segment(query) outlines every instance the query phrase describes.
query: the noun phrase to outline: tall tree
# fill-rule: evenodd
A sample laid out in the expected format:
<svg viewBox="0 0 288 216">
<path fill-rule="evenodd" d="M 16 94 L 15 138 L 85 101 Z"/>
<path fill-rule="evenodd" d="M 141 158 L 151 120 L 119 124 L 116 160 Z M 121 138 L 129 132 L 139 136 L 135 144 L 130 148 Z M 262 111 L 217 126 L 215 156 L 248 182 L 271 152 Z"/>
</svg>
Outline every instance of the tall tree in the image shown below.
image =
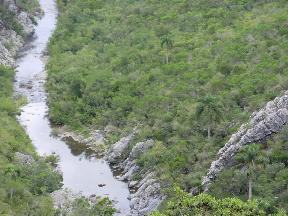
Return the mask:
<svg viewBox="0 0 288 216">
<path fill-rule="evenodd" d="M 223 119 L 223 107 L 222 105 L 216 97 L 209 95 L 206 96 L 200 99 L 198 105 L 196 109 L 196 115 L 197 119 L 201 121 L 206 125 L 207 129 L 207 134 L 209 140 L 211 136 L 211 131 L 213 127 L 215 124 L 216 123 L 220 122 L 221 119 Z"/>
<path fill-rule="evenodd" d="M 168 36 L 164 36 L 163 38 L 162 36 L 161 43 L 161 47 L 164 48 L 165 48 L 165 61 L 167 65 L 169 62 L 169 56 L 171 49 L 172 51 L 173 45 L 173 40 Z"/>
<path fill-rule="evenodd" d="M 255 172 L 257 164 L 260 164 L 264 162 L 265 161 L 264 158 L 261 153 L 260 149 L 260 145 L 254 144 L 250 144 L 252 145 L 247 146 L 237 155 L 237 159 L 240 163 L 245 165 L 247 169 L 248 189 L 248 199 L 250 200 L 252 199 L 253 181 L 255 178 Z"/>
</svg>

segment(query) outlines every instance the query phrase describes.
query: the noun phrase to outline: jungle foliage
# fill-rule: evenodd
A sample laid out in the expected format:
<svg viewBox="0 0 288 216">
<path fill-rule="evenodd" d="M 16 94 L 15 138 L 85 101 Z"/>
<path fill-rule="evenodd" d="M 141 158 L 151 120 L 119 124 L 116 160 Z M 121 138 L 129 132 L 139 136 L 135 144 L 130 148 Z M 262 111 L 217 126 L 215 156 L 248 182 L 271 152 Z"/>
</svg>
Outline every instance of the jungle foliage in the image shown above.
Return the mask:
<svg viewBox="0 0 288 216">
<path fill-rule="evenodd" d="M 247 121 L 250 114 L 287 89 L 288 77 L 288 19 L 288 4 L 286 0 L 151 0 L 143 1 L 121 0 L 58 0 L 60 11 L 59 23 L 49 46 L 50 58 L 47 68 L 50 111 L 51 120 L 58 125 L 68 125 L 73 129 L 82 131 L 91 128 L 103 129 L 108 125 L 113 126 L 113 133 L 108 137 L 111 143 L 128 133 L 137 125 L 140 132 L 135 142 L 150 138 L 156 140 L 155 146 L 137 162 L 145 170 L 157 170 L 165 188 L 177 183 L 186 191 L 200 187 L 202 177 L 206 172 L 211 162 L 232 133 L 236 131 L 243 122 Z M 287 182 L 287 142 L 279 140 L 274 144 L 269 145 L 269 152 L 281 152 L 284 156 L 265 154 L 269 165 L 255 176 L 262 175 L 254 181 L 254 198 L 280 197 L 271 201 L 277 206 L 286 207 L 283 203 L 288 203 Z M 213 193 L 217 196 L 237 196 L 246 200 L 248 194 L 245 173 L 245 163 L 223 177 L 227 184 L 220 181 L 214 185 Z M 234 180 L 238 175 L 242 175 L 235 184 L 242 188 L 230 187 L 228 181 L 232 174 Z"/>
<path fill-rule="evenodd" d="M 192 197 L 187 193 L 183 192 L 180 188 L 175 188 L 175 197 L 168 203 L 166 208 L 161 212 L 155 212 L 150 215 L 153 216 L 183 216 L 219 216 L 217 215 L 226 216 L 246 216 L 250 215 L 257 216 L 265 216 L 269 215 L 282 216 L 286 215 L 285 211 L 276 209 L 268 203 L 261 201 L 256 200 L 252 200 L 245 202 L 237 198 L 233 198 L 217 199 L 210 195 L 203 193 L 199 195 Z"/>
</svg>

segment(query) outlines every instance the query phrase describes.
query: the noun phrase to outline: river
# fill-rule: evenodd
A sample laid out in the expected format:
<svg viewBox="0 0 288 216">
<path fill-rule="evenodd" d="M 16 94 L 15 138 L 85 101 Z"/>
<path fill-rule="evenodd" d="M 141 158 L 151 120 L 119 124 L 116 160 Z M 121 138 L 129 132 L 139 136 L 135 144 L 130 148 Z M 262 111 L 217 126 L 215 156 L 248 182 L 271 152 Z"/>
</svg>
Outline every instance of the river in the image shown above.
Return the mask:
<svg viewBox="0 0 288 216">
<path fill-rule="evenodd" d="M 106 196 L 112 200 L 116 208 L 121 212 L 120 215 L 126 215 L 129 211 L 129 190 L 127 184 L 118 180 L 114 177 L 111 169 L 106 161 L 90 155 L 85 147 L 76 145 L 72 143 L 68 143 L 52 135 L 52 130 L 48 117 L 47 94 L 44 87 L 46 75 L 45 70 L 45 58 L 42 56 L 45 51 L 50 37 L 55 29 L 57 20 L 57 8 L 54 0 L 40 0 L 40 4 L 45 14 L 39 21 L 35 29 L 35 33 L 32 40 L 25 45 L 17 61 L 17 70 L 15 80 L 15 92 L 26 96 L 28 100 L 28 104 L 21 108 L 21 114 L 18 119 L 25 129 L 33 143 L 37 151 L 41 155 L 48 155 L 52 153 L 56 153 L 60 157 L 59 166 L 63 174 L 63 187 L 71 189 L 74 193 L 81 193 L 86 196 L 95 195 L 103 197 Z"/>
</svg>

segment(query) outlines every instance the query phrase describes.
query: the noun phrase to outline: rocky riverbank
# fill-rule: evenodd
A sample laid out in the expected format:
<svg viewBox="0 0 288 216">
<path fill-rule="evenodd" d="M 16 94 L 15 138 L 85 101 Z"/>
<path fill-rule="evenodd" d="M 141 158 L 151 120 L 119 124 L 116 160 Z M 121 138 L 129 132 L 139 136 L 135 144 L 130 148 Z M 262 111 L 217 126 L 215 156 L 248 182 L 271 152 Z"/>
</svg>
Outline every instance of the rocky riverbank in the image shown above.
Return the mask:
<svg viewBox="0 0 288 216">
<path fill-rule="evenodd" d="M 146 215 L 157 208 L 164 198 L 161 192 L 161 187 L 160 183 L 157 179 L 156 173 L 150 172 L 143 173 L 138 166 L 136 162 L 140 155 L 146 153 L 154 144 L 154 140 L 148 140 L 141 142 L 139 142 L 135 145 L 133 147 L 131 151 L 129 151 L 129 146 L 133 140 L 134 136 L 136 132 L 133 133 L 121 139 L 112 146 L 106 154 L 105 159 L 111 164 L 122 170 L 122 174 L 119 178 L 122 180 L 127 181 L 131 192 L 130 200 L 131 215 L 143 216 Z M 141 180 L 136 181 L 132 179 L 137 173 Z"/>
<path fill-rule="evenodd" d="M 40 16 L 40 13 L 30 14 L 28 12 L 24 11 L 17 5 L 16 1 L 10 0 L 4 0 L 0 2 L 0 6 L 5 12 L 9 15 L 0 17 L 0 64 L 11 66 L 15 66 L 15 61 L 18 50 L 23 46 L 27 37 L 32 36 L 34 32 L 35 23 L 34 22 L 34 17 Z M 7 23 L 13 20 L 13 25 Z M 21 28 L 21 35 L 18 29 Z M 12 28 L 14 24 L 15 28 Z"/>
<path fill-rule="evenodd" d="M 77 142 L 86 144 L 88 148 L 96 152 L 101 153 L 99 155 L 109 162 L 112 169 L 118 171 L 117 179 L 127 182 L 131 193 L 130 198 L 130 216 L 144 216 L 156 209 L 165 198 L 161 191 L 161 187 L 160 183 L 157 179 L 156 173 L 152 172 L 143 172 L 139 167 L 136 162 L 139 157 L 150 149 L 154 144 L 154 140 L 147 140 L 139 142 L 132 146 L 133 140 L 138 131 L 136 129 L 130 134 L 122 138 L 117 142 L 113 144 L 108 148 L 107 140 L 106 137 L 109 132 L 108 127 L 102 131 L 96 130 L 90 132 L 89 136 L 86 136 L 67 130 L 67 128 L 57 129 L 56 133 L 63 139 L 72 139 Z M 138 180 L 133 179 L 136 174 Z"/>
</svg>

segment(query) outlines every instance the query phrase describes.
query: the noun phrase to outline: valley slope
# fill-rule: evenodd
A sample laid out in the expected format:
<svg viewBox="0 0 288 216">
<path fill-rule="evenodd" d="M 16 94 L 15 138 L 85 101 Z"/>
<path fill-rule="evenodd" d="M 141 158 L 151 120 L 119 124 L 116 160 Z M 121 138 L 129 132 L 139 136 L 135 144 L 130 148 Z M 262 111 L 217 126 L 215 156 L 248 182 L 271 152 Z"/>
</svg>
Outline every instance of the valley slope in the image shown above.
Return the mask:
<svg viewBox="0 0 288 216">
<path fill-rule="evenodd" d="M 131 181 L 139 182 L 148 173 L 153 173 L 161 184 L 161 192 L 168 200 L 175 197 L 173 185 L 179 185 L 183 190 L 196 194 L 202 191 L 202 180 L 217 154 L 233 133 L 237 132 L 242 124 L 248 122 L 250 114 L 264 106 L 269 101 L 282 94 L 287 90 L 288 16 L 288 1 L 245 0 L 241 1 L 231 0 L 192 0 L 149 1 L 75 0 L 58 0 L 60 15 L 58 26 L 49 46 L 50 59 L 47 66 L 50 116 L 53 123 L 60 126 L 66 125 L 72 130 L 86 135 L 95 130 L 105 136 L 106 144 L 112 146 L 112 150 L 121 138 L 133 136 L 118 156 L 119 162 L 127 158 L 134 147 L 148 140 L 153 140 L 153 146 L 138 156 L 135 161 L 139 170 L 131 175 Z M 287 142 L 284 129 L 272 139 L 260 140 L 255 144 L 263 157 L 262 166 L 255 167 L 253 197 L 269 202 L 272 207 L 288 208 L 287 169 Z M 224 171 L 216 182 L 211 184 L 210 193 L 218 198 L 229 197 L 248 198 L 248 164 L 240 158 L 241 154 L 231 161 L 232 168 Z"/>
</svg>

